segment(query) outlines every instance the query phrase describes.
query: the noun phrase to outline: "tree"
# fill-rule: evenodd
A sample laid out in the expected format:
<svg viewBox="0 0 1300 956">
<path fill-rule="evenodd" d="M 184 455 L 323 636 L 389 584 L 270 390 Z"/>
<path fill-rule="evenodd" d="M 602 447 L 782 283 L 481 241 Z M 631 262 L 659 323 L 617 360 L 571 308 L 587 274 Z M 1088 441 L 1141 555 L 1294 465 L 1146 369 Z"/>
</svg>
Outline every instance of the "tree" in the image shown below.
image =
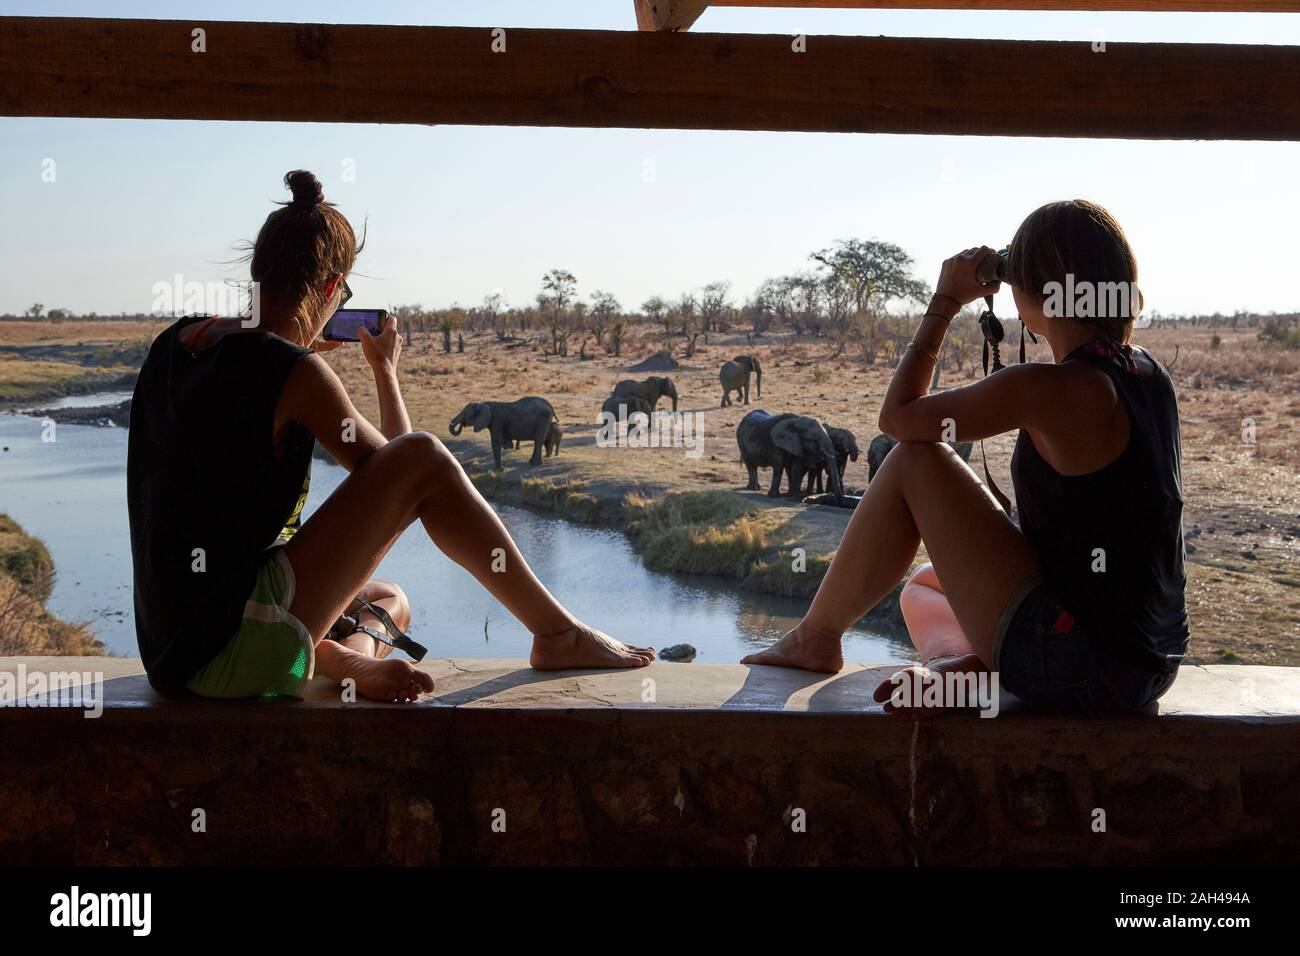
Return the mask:
<svg viewBox="0 0 1300 956">
<path fill-rule="evenodd" d="M 812 253 L 810 257 L 846 284 L 852 295 L 854 311 L 860 312 L 871 306 L 882 306 L 895 299 L 925 301 L 930 290 L 924 282 L 911 276 L 914 260 L 899 246 L 881 240 L 837 240 L 833 247 Z"/>
<path fill-rule="evenodd" d="M 647 317 L 663 326 L 665 338 L 672 333 L 673 317 L 666 301 L 659 295 L 655 295 L 643 302 L 641 308 Z"/>
<path fill-rule="evenodd" d="M 716 330 L 722 332 L 727 331 L 727 315 L 729 304 L 730 283 L 724 279 L 707 284 L 702 291 L 699 306 L 702 328 L 705 333 Z"/>
<path fill-rule="evenodd" d="M 823 268 L 821 280 L 828 321 L 838 340 L 837 352 L 843 348 L 850 338 L 862 338 L 867 362 L 874 362 L 879 345 L 878 326 L 888 301 L 901 300 L 925 301 L 929 293 L 928 285 L 911 275 L 914 261 L 900 246 L 882 240 L 837 240 L 833 247 L 813 253 L 809 256 Z"/>
<path fill-rule="evenodd" d="M 597 290 L 593 292 L 591 305 L 588 314 L 588 327 L 595 339 L 598 346 L 604 342 L 606 335 L 612 327 L 615 318 L 621 310 L 618 300 L 612 293 Z"/>
<path fill-rule="evenodd" d="M 481 310 L 488 323 L 488 327 L 495 333 L 497 339 L 501 341 L 505 336 L 504 324 L 500 324 L 502 314 L 507 310 L 507 303 L 505 295 L 500 292 L 493 292 L 483 298 Z"/>
<path fill-rule="evenodd" d="M 576 294 L 576 279 L 573 274 L 565 270 L 552 269 L 542 279 L 543 290 L 537 297 L 539 310 L 551 336 L 553 354 L 563 356 L 567 355 L 567 342 L 573 330 L 569 317 L 569 308 Z"/>
<path fill-rule="evenodd" d="M 35 303 L 27 309 L 25 314 L 33 318 L 39 318 L 44 310 L 44 304 L 40 303 Z"/>
<path fill-rule="evenodd" d="M 442 334 L 443 343 L 441 348 L 445 354 L 450 354 L 452 347 L 451 333 L 462 327 L 465 321 L 465 311 L 460 306 L 453 303 L 450 308 L 439 310 L 436 314 L 436 327 Z"/>
<path fill-rule="evenodd" d="M 686 354 L 687 358 L 694 354 L 696 341 L 701 331 L 697 313 L 697 303 L 693 295 L 687 293 L 683 295 L 673 307 L 672 311 L 681 330 L 681 334 L 688 339 Z"/>
<path fill-rule="evenodd" d="M 797 334 L 820 334 L 822 327 L 821 315 L 822 310 L 823 287 L 819 278 L 813 273 L 802 273 L 785 278 L 789 288 L 791 307 L 791 324 Z"/>
</svg>

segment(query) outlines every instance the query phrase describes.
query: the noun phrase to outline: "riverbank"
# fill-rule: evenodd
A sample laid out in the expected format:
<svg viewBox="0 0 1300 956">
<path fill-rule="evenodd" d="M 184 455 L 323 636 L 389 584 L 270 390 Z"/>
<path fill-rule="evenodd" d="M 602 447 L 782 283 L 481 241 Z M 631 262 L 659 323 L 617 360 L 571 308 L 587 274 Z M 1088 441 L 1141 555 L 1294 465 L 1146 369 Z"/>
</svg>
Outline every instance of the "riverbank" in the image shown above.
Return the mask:
<svg viewBox="0 0 1300 956">
<path fill-rule="evenodd" d="M 103 645 L 81 624 L 64 621 L 47 611 L 45 605 L 53 589 L 54 565 L 44 544 L 28 534 L 6 514 L 0 514 L 0 655 L 94 655 L 104 653 Z"/>
<path fill-rule="evenodd" d="M 447 445 L 460 458 L 477 489 L 490 500 L 540 509 L 571 521 L 616 529 L 626 534 L 645 565 L 653 571 L 726 577 L 745 590 L 782 597 L 811 599 L 820 584 L 846 526 L 849 512 L 838 508 L 804 505 L 754 492 L 673 490 L 642 482 L 636 490 L 612 481 L 586 481 L 574 476 L 574 468 L 551 459 L 535 470 L 521 463 L 493 472 L 476 443 L 448 438 Z M 861 626 L 895 633 L 904 627 L 898 600 L 901 583 L 858 622 Z"/>
<path fill-rule="evenodd" d="M 131 323 L 81 323 L 65 328 L 25 323 L 6 323 L 0 334 L 0 407 L 30 407 L 76 395 L 132 389 L 156 327 L 151 324 Z M 88 340 L 87 333 L 96 336 L 95 340 Z"/>
</svg>

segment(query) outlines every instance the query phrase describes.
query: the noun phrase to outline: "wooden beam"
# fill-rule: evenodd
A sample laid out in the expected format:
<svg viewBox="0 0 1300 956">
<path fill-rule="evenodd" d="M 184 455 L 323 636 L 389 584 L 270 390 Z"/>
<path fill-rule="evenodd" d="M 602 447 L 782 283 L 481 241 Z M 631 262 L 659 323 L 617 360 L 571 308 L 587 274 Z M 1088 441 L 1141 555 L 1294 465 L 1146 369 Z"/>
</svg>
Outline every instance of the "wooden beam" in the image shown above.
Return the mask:
<svg viewBox="0 0 1300 956">
<path fill-rule="evenodd" d="M 787 36 L 511 29 L 498 39 L 490 29 L 392 26 L 0 17 L 0 115 L 342 123 L 392 123 L 759 130 L 1124 138 L 1300 140 L 1300 47 L 1114 43 L 1095 53 L 1089 43 L 811 36 L 799 53 Z M 204 29 L 207 53 L 191 52 L 193 29 Z"/>
<path fill-rule="evenodd" d="M 634 4 L 638 28 L 643 31 L 662 32 L 670 32 L 683 31 L 689 28 L 708 6 L 709 0 L 634 0 Z"/>
<path fill-rule="evenodd" d="M 976 10 L 1131 12 L 1300 12 L 1300 0 L 711 0 L 711 6 L 734 7 L 851 9 Z"/>
</svg>

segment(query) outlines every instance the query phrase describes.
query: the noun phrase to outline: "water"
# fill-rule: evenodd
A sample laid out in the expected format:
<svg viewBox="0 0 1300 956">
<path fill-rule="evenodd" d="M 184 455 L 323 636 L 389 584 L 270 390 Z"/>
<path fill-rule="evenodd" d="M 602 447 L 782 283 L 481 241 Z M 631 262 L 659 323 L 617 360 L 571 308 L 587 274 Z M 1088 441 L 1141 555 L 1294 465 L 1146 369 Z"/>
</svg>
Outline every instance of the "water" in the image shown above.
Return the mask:
<svg viewBox="0 0 1300 956">
<path fill-rule="evenodd" d="M 43 442 L 40 420 L 24 415 L 0 414 L 0 484 L 0 507 L 49 548 L 58 574 L 49 608 L 64 619 L 87 622 L 111 653 L 135 655 L 129 536 L 125 503 L 126 429 L 58 424 L 54 442 Z M 577 525 L 522 508 L 494 505 L 538 576 L 573 611 L 591 624 L 632 642 L 660 647 L 685 642 L 699 649 L 698 662 L 728 663 L 775 640 L 798 620 L 807 603 L 741 591 L 725 579 L 649 572 L 620 532 Z M 376 576 L 398 582 L 406 591 L 413 607 L 412 636 L 429 647 L 432 656 L 526 658 L 530 636 L 475 580 L 436 549 L 417 524 L 400 539 L 382 563 Z M 863 663 L 913 658 L 908 642 L 856 629 L 846 636 L 846 658 Z M 347 475 L 342 468 L 314 461 L 309 514 Z M 111 404 L 130 397 L 126 392 L 64 398 L 60 407 Z"/>
</svg>

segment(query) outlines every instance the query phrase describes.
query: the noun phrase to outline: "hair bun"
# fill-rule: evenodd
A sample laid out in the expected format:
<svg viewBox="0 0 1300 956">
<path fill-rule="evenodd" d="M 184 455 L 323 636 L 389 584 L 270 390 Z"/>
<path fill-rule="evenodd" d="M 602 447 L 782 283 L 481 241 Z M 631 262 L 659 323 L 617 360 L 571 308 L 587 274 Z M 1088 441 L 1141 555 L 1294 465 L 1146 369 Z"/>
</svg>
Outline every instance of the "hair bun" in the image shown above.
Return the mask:
<svg viewBox="0 0 1300 956">
<path fill-rule="evenodd" d="M 285 185 L 291 192 L 293 197 L 292 204 L 299 207 L 311 208 L 324 202 L 323 189 L 321 184 L 311 171 L 301 170 L 295 170 L 286 174 L 284 178 Z"/>
</svg>

